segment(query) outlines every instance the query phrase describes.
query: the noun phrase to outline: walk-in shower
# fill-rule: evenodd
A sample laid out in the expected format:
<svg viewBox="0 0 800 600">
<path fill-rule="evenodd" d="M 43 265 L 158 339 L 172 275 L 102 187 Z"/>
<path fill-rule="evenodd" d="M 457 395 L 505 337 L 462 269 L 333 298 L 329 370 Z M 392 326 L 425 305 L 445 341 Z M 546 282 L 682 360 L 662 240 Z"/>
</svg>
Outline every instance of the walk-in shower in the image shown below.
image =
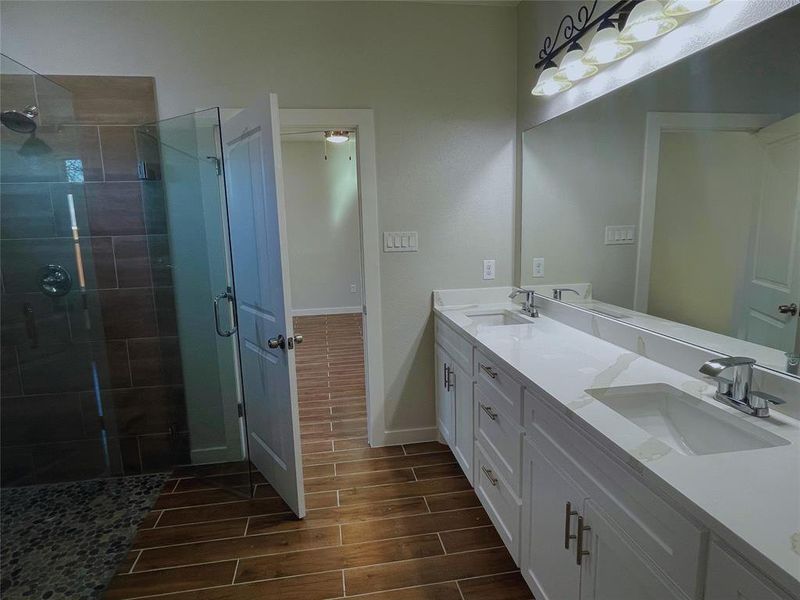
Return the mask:
<svg viewBox="0 0 800 600">
<path fill-rule="evenodd" d="M 0 387 L 2 531 L 0 551 L 1 597 L 98 598 L 126 552 L 135 529 L 176 464 L 231 462 L 231 499 L 249 496 L 253 485 L 245 454 L 234 342 L 215 334 L 213 298 L 228 285 L 229 271 L 217 109 L 157 122 L 154 80 L 144 77 L 42 76 L 3 55 L 0 73 L 0 302 L 2 377 Z"/>
</svg>

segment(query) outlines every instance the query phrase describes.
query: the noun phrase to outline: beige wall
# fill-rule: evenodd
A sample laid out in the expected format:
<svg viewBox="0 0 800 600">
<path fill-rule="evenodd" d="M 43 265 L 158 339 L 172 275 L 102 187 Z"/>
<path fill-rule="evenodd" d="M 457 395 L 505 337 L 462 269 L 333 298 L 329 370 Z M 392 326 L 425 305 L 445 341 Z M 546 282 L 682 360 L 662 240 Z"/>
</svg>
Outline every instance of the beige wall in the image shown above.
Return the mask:
<svg viewBox="0 0 800 600">
<path fill-rule="evenodd" d="M 356 308 L 361 311 L 361 259 L 356 160 L 354 142 L 337 145 L 323 143 L 321 131 L 318 135 L 320 141 L 291 141 L 292 135 L 283 136 L 282 154 L 287 227 L 289 263 L 293 311 L 317 310 L 322 315 L 330 309 Z M 356 291 L 351 293 L 351 285 L 356 285 Z"/>
<path fill-rule="evenodd" d="M 648 313 L 659 317 L 735 337 L 737 333 L 738 318 L 734 321 L 734 311 L 741 296 L 756 203 L 761 185 L 760 168 L 763 158 L 760 145 L 751 133 L 743 132 L 662 132 L 660 146 L 649 294 Z"/>
<path fill-rule="evenodd" d="M 371 108 L 375 109 L 379 215 L 382 230 L 417 230 L 420 235 L 420 252 L 381 255 L 387 430 L 434 427 L 433 331 L 430 313 L 431 289 L 511 284 L 512 258 L 516 56 L 516 8 L 505 5 L 469 5 L 410 3 L 303 2 L 2 2 L 2 52 L 44 73 L 147 75 L 155 77 L 160 115 L 164 118 L 207 106 L 240 107 L 266 91 L 276 92 L 284 108 Z M 481 278 L 482 258 L 497 259 L 497 279 L 485 283 Z"/>
</svg>

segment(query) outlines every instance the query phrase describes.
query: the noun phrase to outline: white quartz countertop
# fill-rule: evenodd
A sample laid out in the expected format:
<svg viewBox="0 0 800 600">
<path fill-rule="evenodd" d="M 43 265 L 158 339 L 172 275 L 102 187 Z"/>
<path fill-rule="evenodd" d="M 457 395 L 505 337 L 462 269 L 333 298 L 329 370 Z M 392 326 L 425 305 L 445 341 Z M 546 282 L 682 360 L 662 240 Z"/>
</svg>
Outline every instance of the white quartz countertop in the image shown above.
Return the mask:
<svg viewBox="0 0 800 600">
<path fill-rule="evenodd" d="M 745 555 L 759 568 L 796 594 L 800 592 L 800 422 L 774 410 L 766 420 L 752 417 L 713 400 L 715 387 L 710 381 L 694 378 L 545 316 L 531 320 L 530 324 L 498 326 L 476 326 L 466 313 L 505 309 L 519 312 L 519 305 L 508 302 L 499 303 L 433 307 L 437 314 L 519 375 L 521 383 L 538 387 L 570 413 L 574 421 L 611 452 L 629 464 L 634 463 L 644 480 L 674 499 L 688 512 Z M 645 384 L 666 383 L 708 403 L 713 407 L 786 439 L 789 444 L 768 448 L 708 455 L 685 455 L 671 448 L 587 393 L 587 389 Z"/>
</svg>

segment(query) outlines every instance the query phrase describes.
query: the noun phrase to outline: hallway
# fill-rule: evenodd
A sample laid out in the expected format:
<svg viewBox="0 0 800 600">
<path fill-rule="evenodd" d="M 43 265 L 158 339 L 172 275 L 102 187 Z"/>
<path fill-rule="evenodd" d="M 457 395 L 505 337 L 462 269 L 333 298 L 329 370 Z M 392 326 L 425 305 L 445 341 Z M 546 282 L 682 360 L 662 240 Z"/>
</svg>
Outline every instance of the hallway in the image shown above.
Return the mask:
<svg viewBox="0 0 800 600">
<path fill-rule="evenodd" d="M 304 342 L 296 347 L 296 359 L 302 447 L 303 455 L 311 453 L 367 447 L 366 402 L 362 314 L 343 314 L 300 317 L 294 317 L 294 334 L 303 334 Z"/>
</svg>

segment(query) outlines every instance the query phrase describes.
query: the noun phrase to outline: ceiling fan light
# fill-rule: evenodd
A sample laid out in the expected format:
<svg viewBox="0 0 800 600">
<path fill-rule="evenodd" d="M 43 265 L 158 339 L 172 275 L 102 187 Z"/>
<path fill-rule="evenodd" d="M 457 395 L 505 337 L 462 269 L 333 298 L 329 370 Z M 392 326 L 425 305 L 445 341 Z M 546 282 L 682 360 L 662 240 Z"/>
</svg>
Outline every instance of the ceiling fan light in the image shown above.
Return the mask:
<svg viewBox="0 0 800 600">
<path fill-rule="evenodd" d="M 568 81 L 558 80 L 554 77 L 558 70 L 558 67 L 554 65 L 543 70 L 538 80 L 531 93 L 536 96 L 551 96 L 555 94 L 566 90 L 572 87 L 572 83 Z"/>
<path fill-rule="evenodd" d="M 346 142 L 350 139 L 350 135 L 348 131 L 344 130 L 333 130 L 324 132 L 325 140 L 331 143 L 340 144 Z"/>
<path fill-rule="evenodd" d="M 554 79 L 561 81 L 575 82 L 593 75 L 598 72 L 597 66 L 583 62 L 584 51 L 579 46 L 574 49 L 568 51 L 564 57 L 558 70 L 554 76 Z"/>
<path fill-rule="evenodd" d="M 612 26 L 598 30 L 593 37 L 586 52 L 581 59 L 585 64 L 592 65 L 603 65 L 611 63 L 626 57 L 632 53 L 634 49 L 631 45 L 620 42 L 617 30 Z"/>
<path fill-rule="evenodd" d="M 721 2 L 721 0 L 670 0 L 664 10 L 665 14 L 669 16 L 682 16 L 703 10 Z"/>
<path fill-rule="evenodd" d="M 625 26 L 619 35 L 619 41 L 623 43 L 639 43 L 648 41 L 672 31 L 678 25 L 677 20 L 665 14 L 663 6 L 659 0 L 645 0 L 633 8 Z"/>
</svg>

